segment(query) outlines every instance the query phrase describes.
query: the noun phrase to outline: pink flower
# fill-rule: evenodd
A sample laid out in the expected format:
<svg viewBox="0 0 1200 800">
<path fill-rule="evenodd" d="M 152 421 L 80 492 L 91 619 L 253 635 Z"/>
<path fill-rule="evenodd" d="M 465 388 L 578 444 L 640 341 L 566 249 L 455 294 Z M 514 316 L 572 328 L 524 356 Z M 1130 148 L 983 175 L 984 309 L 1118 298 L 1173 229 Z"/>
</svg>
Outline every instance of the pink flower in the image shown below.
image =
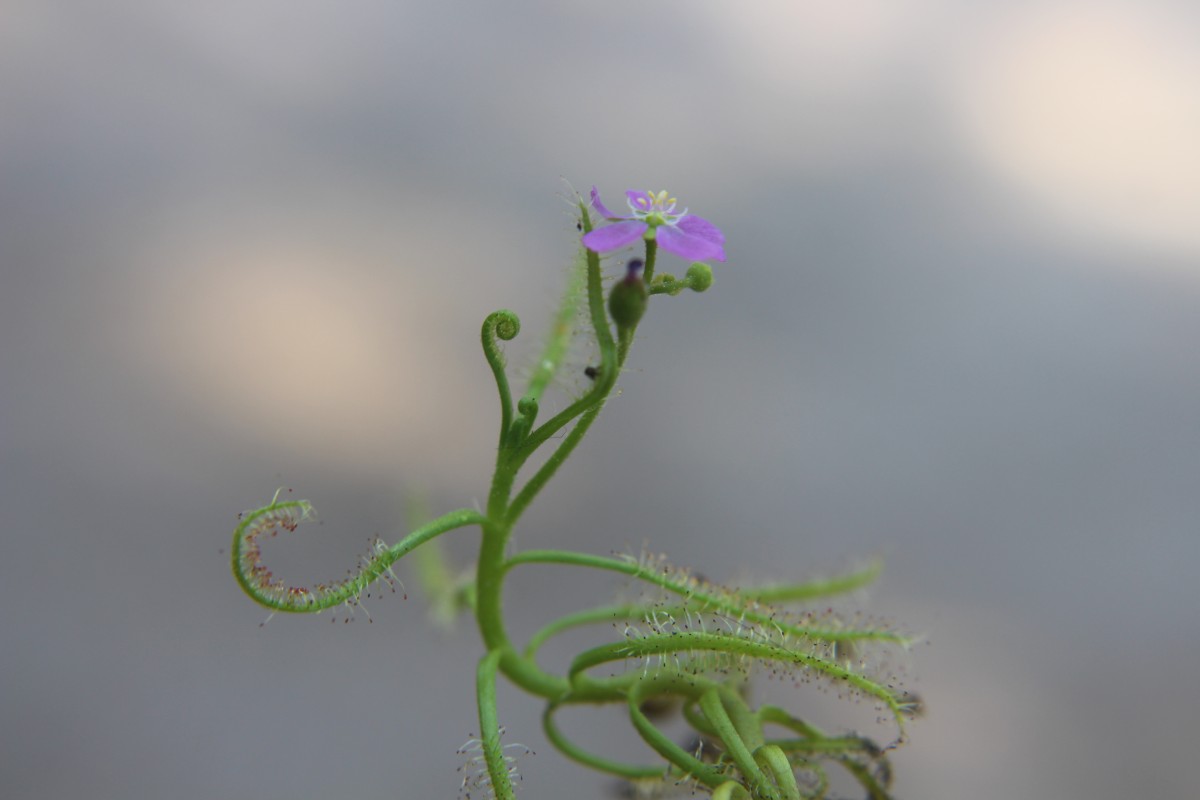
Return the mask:
<svg viewBox="0 0 1200 800">
<path fill-rule="evenodd" d="M 602 203 L 596 188 L 591 188 L 591 204 L 594 209 L 613 224 L 592 231 L 582 237 L 583 244 L 592 251 L 602 253 L 618 249 L 634 242 L 640 238 L 654 239 L 663 250 L 689 260 L 708 260 L 725 261 L 724 236 L 718 228 L 703 218 L 688 214 L 687 210 L 676 211 L 677 201 L 665 191 L 651 192 L 627 191 L 626 195 L 631 214 L 622 216 L 611 213 Z"/>
</svg>

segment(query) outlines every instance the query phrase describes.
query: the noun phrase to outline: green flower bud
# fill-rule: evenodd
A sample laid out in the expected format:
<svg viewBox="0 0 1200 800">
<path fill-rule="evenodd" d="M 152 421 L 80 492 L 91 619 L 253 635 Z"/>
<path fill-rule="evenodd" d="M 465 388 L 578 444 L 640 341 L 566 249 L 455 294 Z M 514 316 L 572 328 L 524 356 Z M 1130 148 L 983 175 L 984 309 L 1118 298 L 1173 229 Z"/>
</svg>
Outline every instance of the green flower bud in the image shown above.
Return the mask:
<svg viewBox="0 0 1200 800">
<path fill-rule="evenodd" d="M 634 258 L 629 261 L 627 267 L 627 276 L 613 287 L 609 300 L 610 313 L 619 330 L 630 329 L 637 325 L 645 312 L 648 301 L 648 291 L 640 274 L 644 265 L 643 260 Z"/>
<path fill-rule="evenodd" d="M 707 264 L 702 262 L 694 262 L 689 268 L 685 276 L 685 280 L 691 289 L 696 292 L 704 292 L 713 284 L 713 276 L 711 267 Z"/>
<path fill-rule="evenodd" d="M 527 396 L 521 398 L 518 402 L 517 406 L 518 412 L 521 416 L 532 419 L 537 416 L 539 405 L 537 399 Z"/>
<path fill-rule="evenodd" d="M 640 276 L 632 276 L 620 281 L 614 286 L 609 299 L 609 307 L 610 313 L 619 330 L 631 328 L 637 324 L 645 313 L 648 301 L 648 292 Z"/>
</svg>

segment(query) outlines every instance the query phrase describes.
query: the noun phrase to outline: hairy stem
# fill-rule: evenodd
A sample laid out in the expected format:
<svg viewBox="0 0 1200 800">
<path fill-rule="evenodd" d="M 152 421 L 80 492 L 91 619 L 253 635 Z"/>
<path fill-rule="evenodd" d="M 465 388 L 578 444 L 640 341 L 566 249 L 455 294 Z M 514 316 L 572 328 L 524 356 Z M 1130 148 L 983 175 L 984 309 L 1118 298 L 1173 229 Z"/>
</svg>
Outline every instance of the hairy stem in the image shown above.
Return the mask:
<svg viewBox="0 0 1200 800">
<path fill-rule="evenodd" d="M 481 660 L 477 670 L 477 698 L 479 718 L 481 729 L 480 737 L 493 793 L 497 800 L 516 800 L 509 774 L 509 769 L 504 757 L 496 708 L 495 686 L 497 669 L 501 656 L 500 650 L 492 650 Z"/>
<path fill-rule="evenodd" d="M 264 535 L 274 535 L 279 529 L 294 530 L 299 524 L 312 518 L 314 514 L 311 504 L 306 500 L 278 502 L 274 500 L 269 505 L 245 514 L 234 532 L 231 550 L 233 574 L 244 591 L 257 602 L 276 611 L 295 613 L 314 613 L 356 600 L 366 587 L 383 577 L 391 577 L 391 565 L 422 544 L 446 532 L 465 526 L 484 523 L 486 519 L 476 511 L 463 509 L 448 513 L 418 528 L 396 544 L 389 547 L 380 544 L 374 553 L 369 554 L 359 571 L 345 580 L 310 587 L 290 586 L 273 575 L 263 564 L 258 539 Z"/>
</svg>

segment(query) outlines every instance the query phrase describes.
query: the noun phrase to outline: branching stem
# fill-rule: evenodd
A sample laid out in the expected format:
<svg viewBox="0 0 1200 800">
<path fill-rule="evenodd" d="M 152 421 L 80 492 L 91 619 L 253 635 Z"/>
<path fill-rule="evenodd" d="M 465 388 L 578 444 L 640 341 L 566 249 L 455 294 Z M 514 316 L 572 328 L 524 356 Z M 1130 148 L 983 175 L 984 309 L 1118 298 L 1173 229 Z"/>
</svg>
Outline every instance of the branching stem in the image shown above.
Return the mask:
<svg viewBox="0 0 1200 800">
<path fill-rule="evenodd" d="M 885 800 L 889 772 L 882 751 L 863 736 L 831 736 L 774 705 L 753 710 L 742 693 L 752 665 L 815 674 L 874 699 L 894 716 L 903 736 L 903 715 L 912 703 L 897 688 L 860 670 L 862 646 L 907 645 L 909 640 L 883 626 L 847 624 L 835 615 L 792 612 L 779 607 L 855 590 L 873 580 L 880 568 L 877 562 L 855 573 L 819 581 L 742 590 L 724 587 L 667 565 L 657 556 L 618 558 L 554 550 L 508 553 L 513 527 L 589 432 L 611 394 L 627 359 L 649 294 L 674 296 L 687 287 L 702 292 L 713 283 L 710 266 L 694 262 L 683 282 L 665 274 L 653 285 L 658 243 L 648 232 L 642 276 L 648 290 L 636 285 L 636 262 L 610 305 L 618 331 L 614 340 L 598 253 L 581 249 L 545 347 L 515 408 L 501 343 L 517 337 L 521 323 L 513 311 L 498 310 L 483 320 L 481 346 L 497 387 L 501 415 L 495 466 L 484 512 L 461 508 L 420 526 L 392 546 L 376 541 L 356 572 L 342 581 L 305 588 L 288 586 L 263 565 L 259 539 L 295 527 L 314 516 L 308 501 L 277 500 L 243 515 L 233 535 L 232 568 L 241 587 L 258 603 L 281 612 L 318 612 L 341 605 L 353 607 L 372 582 L 394 580 L 393 563 L 447 531 L 477 525 L 482 533 L 473 584 L 455 583 L 439 553 L 431 553 L 423 565 L 423 584 L 452 608 L 471 607 L 486 650 L 477 667 L 476 687 L 480 734 L 468 782 L 500 800 L 515 800 L 513 756 L 506 756 L 495 701 L 498 676 L 547 701 L 542 723 L 548 740 L 568 759 L 631 781 L 693 781 L 706 786 L 716 800 L 791 800 L 824 795 L 826 782 L 819 760 L 839 762 L 875 800 Z M 581 610 L 555 618 L 534 633 L 522 652 L 511 643 L 503 608 L 505 582 L 514 567 L 534 564 L 582 567 L 623 575 L 654 590 L 635 602 Z M 634 730 L 667 764 L 658 766 L 620 762 L 584 749 L 561 732 L 554 715 L 565 706 L 625 703 Z M 588 370 L 592 387 L 563 410 L 535 427 L 542 397 L 563 364 L 582 308 L 601 362 Z M 570 630 L 606 622 L 623 624 L 618 639 L 578 653 L 564 674 L 554 674 L 538 665 L 539 650 L 548 640 Z M 650 719 L 655 706 L 675 709 L 700 737 L 689 753 Z M 674 224 L 674 202 L 662 193 L 644 196 L 665 214 L 655 224 Z M 536 453 L 554 439 L 558 442 L 522 485 L 518 477 Z M 800 790 L 795 770 L 817 776 L 817 794 Z M 594 229 L 588 205 L 579 200 L 579 228 L 585 235 Z M 790 736 L 767 738 L 764 725 L 782 726 Z M 621 301 L 634 295 L 634 314 Z"/>
</svg>

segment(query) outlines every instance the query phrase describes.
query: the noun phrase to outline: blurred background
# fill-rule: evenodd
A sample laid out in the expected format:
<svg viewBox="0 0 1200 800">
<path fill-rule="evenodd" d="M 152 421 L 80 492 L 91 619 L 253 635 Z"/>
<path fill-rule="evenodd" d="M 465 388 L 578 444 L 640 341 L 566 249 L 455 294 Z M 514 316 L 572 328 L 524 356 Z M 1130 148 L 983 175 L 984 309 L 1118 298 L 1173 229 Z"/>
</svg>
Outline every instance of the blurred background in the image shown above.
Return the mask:
<svg viewBox="0 0 1200 800">
<path fill-rule="evenodd" d="M 828 574 L 881 554 L 887 570 L 864 604 L 929 640 L 913 652 L 909 682 L 930 709 L 895 758 L 899 798 L 1193 797 L 1200 622 L 1196 582 L 1200 479 L 1200 11 L 1194 2 L 910 0 L 609 3 L 207 2 L 7 0 L 0 9 L 0 523 L 0 794 L 7 798 L 454 798 L 462 743 L 476 730 L 472 680 L 480 645 L 471 624 L 439 634 L 414 591 L 370 605 L 373 623 L 266 617 L 232 582 L 227 547 L 237 512 L 265 504 L 279 485 L 313 501 L 324 521 L 268 551 L 280 573 L 322 579 L 351 566 L 372 533 L 395 541 L 417 495 L 437 514 L 486 497 L 498 412 L 477 332 L 486 313 L 504 306 L 521 313 L 525 332 L 507 350 L 518 372 L 532 363 L 577 243 L 568 198 L 595 183 L 616 207 L 625 188 L 666 189 L 727 233 L 729 258 L 710 293 L 655 300 L 615 400 L 517 532 L 517 545 L 638 553 L 644 543 L 719 580 L 782 580 Z M 509 737 L 539 751 L 521 762 L 523 798 L 608 797 L 612 786 L 543 745 L 537 701 L 506 689 L 499 698 Z M 541 569 L 507 595 L 519 636 L 550 614 L 613 598 L 618 581 Z M 577 737 L 635 756 L 642 750 L 619 713 L 563 719 Z M 831 708 L 827 696 L 802 690 L 787 697 L 797 711 Z M 459 564 L 472 559 L 475 532 L 444 538 Z M 585 349 L 558 396 L 580 390 Z"/>
</svg>

